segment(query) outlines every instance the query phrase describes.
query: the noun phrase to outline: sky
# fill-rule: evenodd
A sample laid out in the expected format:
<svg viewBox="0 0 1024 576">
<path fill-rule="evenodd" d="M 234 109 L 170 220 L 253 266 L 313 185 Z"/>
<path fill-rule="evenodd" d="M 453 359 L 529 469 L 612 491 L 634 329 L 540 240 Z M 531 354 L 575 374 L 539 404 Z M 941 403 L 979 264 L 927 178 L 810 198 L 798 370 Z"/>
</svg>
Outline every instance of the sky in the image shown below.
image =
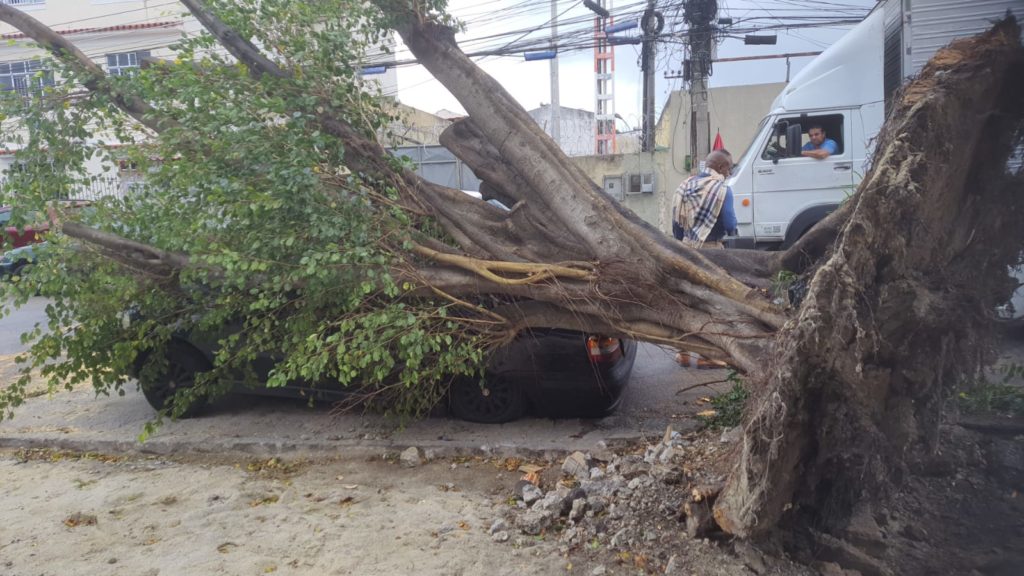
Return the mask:
<svg viewBox="0 0 1024 576">
<path fill-rule="evenodd" d="M 542 44 L 550 37 L 551 0 L 449 0 L 449 12 L 465 23 L 466 31 L 456 37 L 464 51 L 500 48 L 536 39 Z M 733 17 L 735 30 L 833 20 L 862 18 L 877 0 L 718 0 L 719 17 Z M 475 58 L 484 70 L 496 78 L 528 110 L 551 102 L 550 64 L 547 60 L 525 61 L 520 50 L 508 57 L 491 56 Z M 741 37 L 723 37 L 716 45 L 718 58 L 725 58 L 819 51 L 836 42 L 852 25 L 834 25 L 822 27 L 764 31 L 760 34 L 777 34 L 777 45 L 745 45 Z M 617 128 L 621 131 L 640 127 L 642 94 L 639 45 L 615 46 L 615 110 L 623 119 Z M 559 98 L 561 106 L 594 111 L 593 48 L 589 47 L 559 53 Z M 432 113 L 444 109 L 461 113 L 465 111 L 453 97 L 419 65 L 398 67 L 398 97 L 403 103 Z M 786 81 L 786 59 L 745 62 L 714 64 L 711 87 Z M 686 88 L 681 79 L 664 79 L 666 71 L 678 72 L 683 54 L 682 40 L 659 42 L 656 60 L 656 115 L 660 112 L 672 91 Z M 581 43 L 593 38 L 593 14 L 578 0 L 556 0 L 560 34 L 578 30 Z M 657 0 L 656 4 L 667 20 L 663 33 L 686 31 L 681 16 L 681 0 Z M 610 9 L 617 22 L 635 21 L 647 3 L 643 0 L 610 0 Z M 791 59 L 790 78 L 812 59 L 803 57 Z M 396 58 L 400 61 L 414 58 L 400 45 Z"/>
</svg>

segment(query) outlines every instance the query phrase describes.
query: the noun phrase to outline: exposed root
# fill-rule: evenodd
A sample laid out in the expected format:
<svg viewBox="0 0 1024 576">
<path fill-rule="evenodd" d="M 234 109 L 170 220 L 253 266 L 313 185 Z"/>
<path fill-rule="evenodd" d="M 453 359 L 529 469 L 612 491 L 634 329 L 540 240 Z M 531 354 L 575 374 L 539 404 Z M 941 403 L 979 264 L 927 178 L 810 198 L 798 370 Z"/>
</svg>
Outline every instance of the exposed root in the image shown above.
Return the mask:
<svg viewBox="0 0 1024 576">
<path fill-rule="evenodd" d="M 558 278 L 589 281 L 595 278 L 591 265 L 579 262 L 571 263 L 572 267 L 563 265 L 492 261 L 445 253 L 417 244 L 412 250 L 417 254 L 443 264 L 448 264 L 472 272 L 489 281 L 499 285 L 518 286 L 538 283 Z M 522 274 L 526 277 L 513 278 L 498 274 Z"/>
</svg>

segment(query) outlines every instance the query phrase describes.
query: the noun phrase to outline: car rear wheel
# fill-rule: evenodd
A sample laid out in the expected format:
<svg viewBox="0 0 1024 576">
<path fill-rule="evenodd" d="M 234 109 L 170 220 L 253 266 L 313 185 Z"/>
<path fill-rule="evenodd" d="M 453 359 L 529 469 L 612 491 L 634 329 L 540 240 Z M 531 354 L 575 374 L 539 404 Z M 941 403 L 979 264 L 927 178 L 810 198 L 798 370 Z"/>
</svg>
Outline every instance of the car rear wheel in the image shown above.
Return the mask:
<svg viewBox="0 0 1024 576">
<path fill-rule="evenodd" d="M 24 275 L 25 269 L 28 264 L 28 260 L 22 260 L 17 262 L 11 270 L 10 275 L 11 278 L 16 277 L 20 277 Z"/>
<path fill-rule="evenodd" d="M 524 414 L 526 405 L 522 387 L 506 379 L 498 377 L 489 377 L 483 386 L 475 378 L 460 378 L 453 383 L 450 395 L 450 405 L 453 414 L 460 419 L 481 423 L 502 423 L 518 419 Z"/>
<path fill-rule="evenodd" d="M 183 342 L 171 341 L 165 349 L 166 369 L 160 374 L 153 376 L 140 376 L 140 387 L 148 403 L 156 410 L 172 408 L 175 394 L 182 390 L 194 387 L 197 375 L 212 369 L 212 365 L 197 349 Z M 195 398 L 179 417 L 188 418 L 197 415 L 205 403 L 201 398 Z"/>
</svg>

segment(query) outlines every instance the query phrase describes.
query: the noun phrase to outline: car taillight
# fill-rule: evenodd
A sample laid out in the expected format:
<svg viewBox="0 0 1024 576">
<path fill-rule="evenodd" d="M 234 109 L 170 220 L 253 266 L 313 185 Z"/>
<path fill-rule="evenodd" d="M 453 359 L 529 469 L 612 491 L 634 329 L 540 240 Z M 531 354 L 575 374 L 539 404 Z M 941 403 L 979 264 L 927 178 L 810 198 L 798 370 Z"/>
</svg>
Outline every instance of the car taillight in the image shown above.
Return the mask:
<svg viewBox="0 0 1024 576">
<path fill-rule="evenodd" d="M 597 363 L 606 363 L 613 362 L 622 357 L 622 351 L 620 339 L 600 336 L 590 336 L 587 340 L 587 348 L 591 361 Z"/>
</svg>

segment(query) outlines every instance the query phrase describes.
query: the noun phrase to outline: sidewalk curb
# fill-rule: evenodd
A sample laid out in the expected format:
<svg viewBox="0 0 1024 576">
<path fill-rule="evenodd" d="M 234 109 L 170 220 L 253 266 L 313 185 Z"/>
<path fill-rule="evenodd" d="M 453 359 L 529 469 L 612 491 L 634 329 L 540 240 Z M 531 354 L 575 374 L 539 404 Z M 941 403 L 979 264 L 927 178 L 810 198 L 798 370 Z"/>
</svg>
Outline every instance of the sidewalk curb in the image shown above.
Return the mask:
<svg viewBox="0 0 1024 576">
<path fill-rule="evenodd" d="M 432 459 L 465 456 L 474 456 L 498 458 L 518 457 L 532 459 L 559 460 L 575 451 L 587 452 L 595 448 L 595 442 L 571 442 L 556 446 L 525 447 L 510 444 L 496 445 L 473 445 L 469 443 L 452 441 L 438 443 L 350 440 L 324 441 L 295 441 L 280 439 L 250 439 L 227 442 L 219 441 L 200 446 L 191 441 L 151 439 L 143 443 L 125 440 L 74 438 L 61 438 L 27 435 L 23 436 L 0 436 L 0 450 L 37 449 L 51 449 L 87 453 L 170 456 L 195 455 L 230 455 L 264 457 L 283 456 L 322 457 L 352 456 L 361 457 L 395 455 L 412 446 L 420 448 Z M 608 450 L 623 450 L 642 443 L 642 438 L 604 438 Z"/>
</svg>

